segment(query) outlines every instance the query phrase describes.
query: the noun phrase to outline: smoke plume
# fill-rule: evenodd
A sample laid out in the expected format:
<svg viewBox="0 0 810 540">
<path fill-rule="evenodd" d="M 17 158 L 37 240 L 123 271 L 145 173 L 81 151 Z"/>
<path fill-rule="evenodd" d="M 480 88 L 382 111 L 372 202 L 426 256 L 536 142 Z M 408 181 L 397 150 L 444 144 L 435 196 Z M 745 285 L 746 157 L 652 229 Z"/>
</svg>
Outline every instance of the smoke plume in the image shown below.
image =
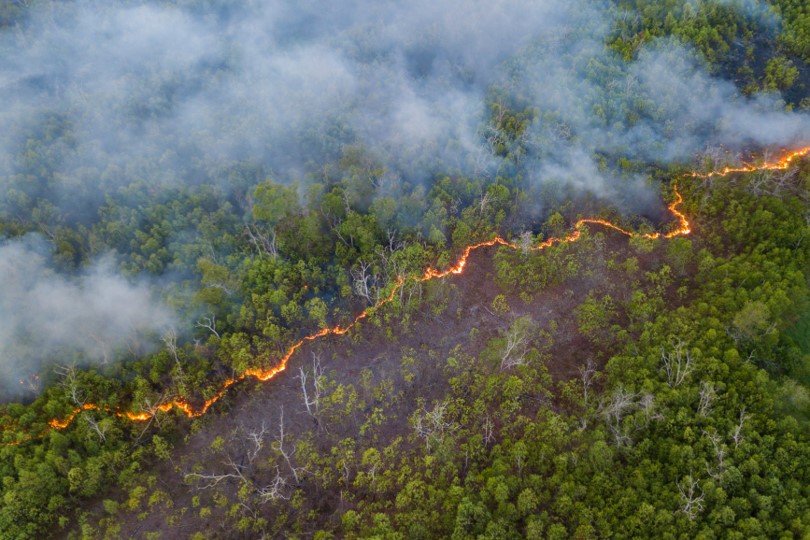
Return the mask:
<svg viewBox="0 0 810 540">
<path fill-rule="evenodd" d="M 127 351 L 134 356 L 147 352 L 155 342 L 156 333 L 164 331 L 174 324 L 172 312 L 156 300 L 145 282 L 129 282 L 116 274 L 109 261 L 98 261 L 79 276 L 69 278 L 55 273 L 50 266 L 47 245 L 39 237 L 29 236 L 0 244 L 0 380 L 3 384 L 0 393 L 8 397 L 18 397 L 29 393 L 27 385 L 45 364 L 69 365 L 75 363 L 84 365 L 103 364 L 116 360 L 116 354 Z"/>
</svg>

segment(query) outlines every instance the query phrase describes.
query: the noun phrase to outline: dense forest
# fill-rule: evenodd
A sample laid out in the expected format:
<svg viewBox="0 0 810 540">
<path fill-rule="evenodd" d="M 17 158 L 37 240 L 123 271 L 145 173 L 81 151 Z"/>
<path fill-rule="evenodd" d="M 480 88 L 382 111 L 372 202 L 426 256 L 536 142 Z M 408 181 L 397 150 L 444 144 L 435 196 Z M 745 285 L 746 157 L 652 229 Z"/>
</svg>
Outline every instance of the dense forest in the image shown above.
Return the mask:
<svg viewBox="0 0 810 540">
<path fill-rule="evenodd" d="M 361 0 L 336 3 L 193 0 L 0 1 L 0 538 L 619 538 L 806 538 L 810 533 L 810 57 L 810 7 L 802 0 L 648 0 L 383 3 Z"/>
</svg>

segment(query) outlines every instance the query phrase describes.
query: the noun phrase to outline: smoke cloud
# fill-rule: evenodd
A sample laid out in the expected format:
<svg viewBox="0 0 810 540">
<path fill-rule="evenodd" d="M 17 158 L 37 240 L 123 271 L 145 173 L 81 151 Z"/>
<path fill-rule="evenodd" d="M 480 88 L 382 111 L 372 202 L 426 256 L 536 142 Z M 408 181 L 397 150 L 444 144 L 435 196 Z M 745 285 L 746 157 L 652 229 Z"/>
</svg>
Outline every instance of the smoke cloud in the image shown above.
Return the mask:
<svg viewBox="0 0 810 540">
<path fill-rule="evenodd" d="M 778 96 L 748 101 L 728 82 L 711 78 L 692 52 L 673 42 L 654 43 L 629 65 L 606 50 L 604 45 L 616 12 L 597 2 L 550 0 L 408 2 L 357 0 L 326 6 L 321 2 L 183 2 L 176 6 L 148 2 L 122 7 L 103 2 L 81 1 L 36 10 L 22 29 L 7 29 L 0 38 L 0 119 L 8 127 L 0 147 L 0 162 L 5 179 L 32 169 L 27 139 L 48 130 L 54 133 L 39 165 L 63 179 L 48 187 L 64 200 L 75 200 L 79 191 L 88 197 L 132 181 L 193 183 L 212 180 L 223 164 L 246 161 L 263 165 L 279 182 L 299 179 L 338 157 L 345 145 L 359 145 L 406 181 L 426 183 L 437 172 L 492 175 L 501 164 L 482 134 L 487 119 L 486 96 L 494 84 L 542 111 L 526 141 L 532 151 L 522 164 L 540 182 L 548 164 L 557 170 L 573 162 L 566 157 L 598 153 L 664 161 L 684 160 L 708 145 L 785 144 L 807 134 L 808 118 L 781 112 Z M 763 20 L 768 12 L 755 1 L 728 3 Z M 597 192 L 616 178 L 577 181 Z"/>
<path fill-rule="evenodd" d="M 174 324 L 172 312 L 156 300 L 145 282 L 130 282 L 115 274 L 109 260 L 98 261 L 80 275 L 72 278 L 56 274 L 50 266 L 47 243 L 35 235 L 0 244 L 0 382 L 0 395 L 18 397 L 31 393 L 26 384 L 45 364 L 103 364 L 115 360 L 118 353 L 128 351 L 134 355 L 146 353 L 155 342 L 155 334 L 164 331 Z"/>
</svg>

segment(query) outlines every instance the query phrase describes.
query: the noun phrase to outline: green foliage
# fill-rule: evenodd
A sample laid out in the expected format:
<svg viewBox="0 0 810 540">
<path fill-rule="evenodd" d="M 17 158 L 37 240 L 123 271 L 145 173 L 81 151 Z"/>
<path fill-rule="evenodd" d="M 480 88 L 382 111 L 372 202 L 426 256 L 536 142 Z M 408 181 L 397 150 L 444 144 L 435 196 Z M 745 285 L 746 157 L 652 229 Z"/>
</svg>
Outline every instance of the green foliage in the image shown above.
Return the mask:
<svg viewBox="0 0 810 540">
<path fill-rule="evenodd" d="M 531 151 L 527 135 L 538 126 L 554 126 L 555 138 L 577 138 L 550 110 L 541 110 L 496 86 L 487 95 L 481 137 L 502 166 L 490 178 L 450 171 L 386 187 L 391 171 L 359 144 L 341 145 L 333 162 L 287 186 L 270 180 L 262 167 L 246 163 L 200 172 L 193 182 L 162 183 L 153 177 L 164 164 L 144 163 L 144 170 L 64 170 L 76 141 L 68 115 L 47 111 L 20 144 L 16 173 L 4 177 L 0 232 L 7 239 L 37 231 L 51 243 L 56 268 L 71 273 L 109 252 L 121 273 L 160 276 L 164 298 L 187 324 L 173 344 L 151 352 L 134 342 L 124 361 L 51 379 L 38 400 L 0 407 L 3 442 L 23 444 L 0 446 L 0 532 L 10 538 L 123 536 L 125 523 L 150 522 L 141 535 L 158 538 L 155 526 L 182 521 L 200 537 L 216 536 L 212 523 L 236 535 L 405 538 L 798 537 L 810 529 L 810 440 L 810 376 L 807 215 L 809 176 L 806 165 L 777 178 L 768 173 L 683 185 L 688 214 L 701 226 L 693 237 L 666 239 L 625 238 L 586 225 L 578 242 L 529 251 L 545 239 L 566 237 L 582 206 L 607 217 L 617 212 L 546 182 L 540 190 L 522 177 L 519 165 Z M 451 281 L 424 283 L 407 280 L 388 306 L 375 311 L 350 337 L 381 336 L 379 364 L 356 366 L 340 357 L 341 375 L 311 371 L 288 378 L 284 393 L 309 383 L 309 409 L 296 400 L 283 443 L 274 424 L 259 445 L 240 427 L 216 423 L 231 412 L 228 400 L 192 424 L 175 412 L 159 412 L 152 422 L 137 425 L 120 417 L 119 411 L 149 411 L 176 395 L 198 405 L 218 392 L 225 379 L 277 361 L 293 342 L 329 325 L 348 323 L 368 301 L 357 293 L 365 283 L 370 300 L 389 293 L 397 276 L 422 277 L 425 267 L 446 268 L 469 245 L 497 235 L 525 244 L 527 250 L 498 249 L 490 272 L 498 289 L 487 306 L 503 328 L 463 328 L 454 336 L 470 342 L 445 356 L 429 337 L 400 355 L 391 343 L 420 317 L 462 317 Z M 666 36 L 695 46 L 715 74 L 725 75 L 747 93 L 781 91 L 790 106 L 809 107 L 810 7 L 802 0 L 773 0 L 783 29 L 746 15 L 736 1 L 617 0 L 608 47 L 630 60 L 644 43 Z M 644 122 L 638 111 L 655 115 L 654 104 L 612 110 L 633 97 L 616 87 L 605 102 L 587 104 L 600 122 Z M 624 157 L 593 156 L 601 172 L 664 177 L 671 173 Z M 544 302 L 566 302 L 568 319 L 535 321 L 521 311 Z M 0 28 L 18 24 L 30 3 L 6 2 L 0 9 Z M 588 64 L 587 81 L 607 86 L 617 66 Z M 183 474 L 221 474 L 210 489 L 177 481 L 181 461 Z M 64 430 L 48 429 L 47 419 L 66 418 L 85 403 L 94 403 Z M 57 195 L 92 201 L 87 212 L 66 212 Z M 648 227 L 643 217 L 627 215 L 626 222 Z"/>
</svg>

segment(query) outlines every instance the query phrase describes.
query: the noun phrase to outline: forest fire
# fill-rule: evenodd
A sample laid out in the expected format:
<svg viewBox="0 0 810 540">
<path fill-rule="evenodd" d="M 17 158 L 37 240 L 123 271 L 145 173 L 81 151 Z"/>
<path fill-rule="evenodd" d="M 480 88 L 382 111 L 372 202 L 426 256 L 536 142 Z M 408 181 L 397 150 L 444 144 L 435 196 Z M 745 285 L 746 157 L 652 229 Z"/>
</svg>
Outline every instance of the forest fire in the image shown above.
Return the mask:
<svg viewBox="0 0 810 540">
<path fill-rule="evenodd" d="M 688 175 L 697 178 L 702 178 L 706 179 L 714 177 L 721 177 L 733 173 L 738 173 L 753 172 L 765 170 L 786 170 L 792 163 L 796 159 L 806 156 L 810 153 L 810 146 L 802 148 L 795 150 L 786 152 L 778 159 L 774 161 L 766 161 L 759 165 L 745 165 L 741 167 L 725 167 L 722 169 L 705 173 L 699 173 L 695 172 Z"/>
<path fill-rule="evenodd" d="M 677 200 L 668 205 L 668 209 L 678 221 L 677 226 L 669 232 L 637 233 L 626 230 L 609 221 L 592 218 L 581 219 L 575 223 L 573 231 L 566 236 L 549 238 L 537 245 L 524 248 L 499 236 L 487 241 L 467 246 L 456 263 L 445 270 L 427 268 L 420 277 L 397 276 L 389 294 L 377 303 L 365 309 L 348 324 L 324 328 L 299 340 L 291 346 L 272 368 L 251 368 L 238 376 L 225 380 L 216 394 L 203 402 L 197 409 L 182 397 L 161 404 L 147 411 L 140 412 L 124 411 L 101 407 L 91 403 L 86 403 L 75 409 L 66 418 L 49 420 L 48 425 L 51 429 L 65 429 L 82 411 L 103 410 L 134 422 L 150 421 L 159 412 L 167 412 L 175 408 L 190 418 L 202 416 L 225 395 L 229 388 L 250 377 L 263 382 L 272 379 L 287 368 L 287 364 L 298 349 L 308 342 L 331 335 L 342 335 L 347 333 L 359 322 L 384 305 L 390 303 L 407 280 L 423 282 L 448 276 L 452 274 L 462 274 L 472 252 L 481 248 L 499 245 L 514 249 L 526 249 L 532 251 L 539 251 L 558 243 L 576 242 L 580 237 L 583 226 L 596 225 L 611 229 L 629 237 L 639 237 L 651 239 L 668 238 L 689 234 L 691 230 L 688 218 L 677 209 L 683 200 L 675 185 L 674 192 Z M 784 154 L 778 161 L 764 163 L 758 166 L 751 165 L 735 168 L 729 167 L 707 173 L 692 173 L 688 176 L 698 178 L 708 178 L 738 172 L 749 172 L 761 170 L 785 170 L 797 159 L 810 154 L 810 146 Z M 4 444 L 18 444 L 35 437 L 30 436 L 22 441 L 12 441 Z M 2 431 L 10 429 L 7 425 Z"/>
</svg>

